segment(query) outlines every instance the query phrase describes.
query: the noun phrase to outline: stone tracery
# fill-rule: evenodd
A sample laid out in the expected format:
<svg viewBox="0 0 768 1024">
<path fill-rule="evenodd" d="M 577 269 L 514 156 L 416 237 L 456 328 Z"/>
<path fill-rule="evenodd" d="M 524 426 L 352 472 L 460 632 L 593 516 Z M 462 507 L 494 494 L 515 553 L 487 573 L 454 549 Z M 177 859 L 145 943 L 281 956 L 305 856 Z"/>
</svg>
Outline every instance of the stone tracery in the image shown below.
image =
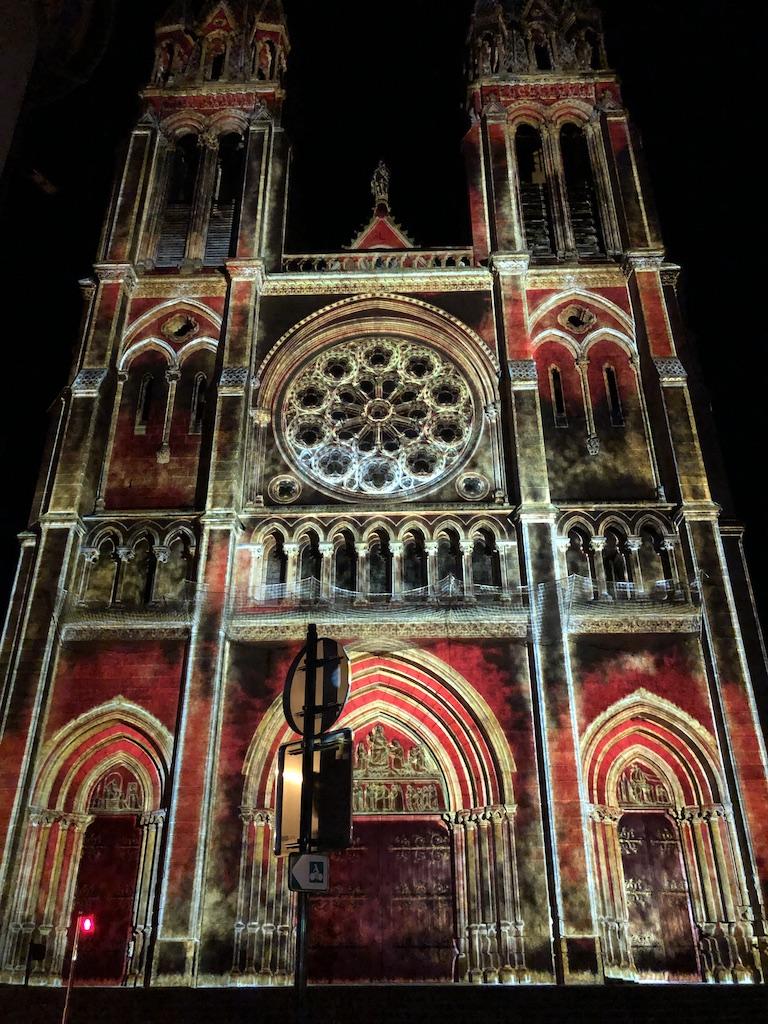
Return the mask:
<svg viewBox="0 0 768 1024">
<path fill-rule="evenodd" d="M 298 469 L 309 479 L 334 493 L 357 496 L 420 493 L 438 482 L 465 462 L 475 421 L 475 400 L 468 384 L 452 360 L 430 347 L 388 336 L 365 341 L 347 341 L 314 358 L 289 386 L 282 403 L 283 436 Z"/>
</svg>

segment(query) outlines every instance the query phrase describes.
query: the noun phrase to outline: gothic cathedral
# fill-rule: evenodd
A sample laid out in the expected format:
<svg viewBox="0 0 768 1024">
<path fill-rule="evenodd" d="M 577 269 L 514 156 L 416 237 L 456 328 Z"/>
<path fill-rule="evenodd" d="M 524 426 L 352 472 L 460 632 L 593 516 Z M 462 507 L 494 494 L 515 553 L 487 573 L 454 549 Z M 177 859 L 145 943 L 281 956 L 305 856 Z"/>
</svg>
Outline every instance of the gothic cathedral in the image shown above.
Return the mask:
<svg viewBox="0 0 768 1024">
<path fill-rule="evenodd" d="M 274 855 L 276 750 L 293 736 L 282 715 L 282 683 L 310 624 L 349 647 L 353 685 L 340 724 L 354 731 L 353 846 L 332 856 L 330 892 L 313 897 L 309 973 L 314 982 L 574 983 L 620 981 L 764 982 L 768 974 L 768 772 L 752 684 L 764 673 L 739 530 L 719 521 L 691 400 L 674 265 L 667 262 L 637 143 L 605 52 L 599 12 L 586 0 L 477 0 L 468 33 L 466 162 L 472 243 L 446 249 L 417 249 L 390 204 L 390 169 L 372 166 L 370 220 L 348 247 L 309 255 L 283 251 L 290 146 L 280 122 L 291 43 L 281 0 L 175 2 L 157 27 L 155 64 L 108 210 L 70 381 L 56 410 L 3 635 L 0 782 L 0 981 L 60 985 L 70 962 L 73 914 L 86 907 L 98 915 L 100 940 L 79 953 L 82 983 L 148 986 L 276 986 L 293 980 L 295 909 L 284 858 Z"/>
</svg>

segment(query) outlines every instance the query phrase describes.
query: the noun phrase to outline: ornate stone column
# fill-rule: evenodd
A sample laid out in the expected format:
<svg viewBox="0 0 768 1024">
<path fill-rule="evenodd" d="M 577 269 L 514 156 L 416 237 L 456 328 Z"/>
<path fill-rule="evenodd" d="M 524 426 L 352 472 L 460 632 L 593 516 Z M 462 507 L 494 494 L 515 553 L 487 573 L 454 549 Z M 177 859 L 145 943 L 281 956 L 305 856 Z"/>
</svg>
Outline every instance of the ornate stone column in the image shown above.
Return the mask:
<svg viewBox="0 0 768 1024">
<path fill-rule="evenodd" d="M 475 602 L 475 594 L 473 574 L 472 556 L 474 549 L 474 542 L 470 540 L 461 540 L 460 545 L 462 556 L 463 588 L 464 597 L 467 602 Z"/>
<path fill-rule="evenodd" d="M 545 173 L 551 197 L 556 253 L 561 258 L 567 255 L 575 255 L 576 251 L 570 220 L 558 128 L 554 124 L 547 122 L 541 126 L 541 134 Z"/>
<path fill-rule="evenodd" d="M 591 829 L 594 847 L 596 868 L 599 884 L 600 911 L 599 921 L 603 964 L 606 977 L 627 980 L 636 980 L 638 975 L 633 959 L 629 931 L 629 920 L 623 881 L 624 880 L 619 832 L 621 809 L 617 807 L 594 806 L 590 809 Z"/>
<path fill-rule="evenodd" d="M 579 374 L 587 425 L 586 449 L 590 456 L 598 456 L 600 449 L 600 444 L 596 431 L 588 378 L 589 357 L 581 354 L 576 360 L 576 364 Z"/>
<path fill-rule="evenodd" d="M 300 547 L 298 543 L 292 542 L 287 542 L 283 544 L 283 551 L 286 557 L 286 596 L 293 598 L 297 596 L 298 584 L 298 559 Z"/>
<path fill-rule="evenodd" d="M 102 512 L 105 508 L 105 496 L 109 469 L 111 462 L 121 407 L 124 387 L 128 377 L 128 372 L 120 369 L 117 373 L 117 381 L 116 390 L 113 402 L 107 442 L 99 476 L 95 505 L 95 512 Z"/>
<path fill-rule="evenodd" d="M 430 602 L 437 600 L 438 569 L 437 559 L 438 551 L 438 542 L 433 540 L 425 541 L 424 548 L 427 558 L 427 581 L 429 600 Z"/>
<path fill-rule="evenodd" d="M 503 601 L 510 601 L 519 597 L 519 572 L 516 565 L 512 566 L 512 559 L 517 557 L 517 545 L 515 541 L 507 540 L 500 540 L 495 542 L 499 557 L 500 581 Z"/>
<path fill-rule="evenodd" d="M 594 554 L 594 563 L 597 580 L 598 596 L 598 600 L 612 600 L 611 596 L 608 592 L 604 561 L 603 560 L 603 552 L 606 545 L 606 538 L 602 536 L 592 536 L 590 543 L 590 547 Z"/>
<path fill-rule="evenodd" d="M 143 813 L 139 818 L 139 826 L 142 831 L 139 867 L 133 910 L 133 932 L 127 967 L 127 985 L 142 985 L 147 967 L 147 953 L 153 933 L 154 906 L 161 838 L 166 811 L 159 809 Z"/>
<path fill-rule="evenodd" d="M 402 567 L 404 548 L 404 542 L 400 541 L 391 541 L 389 545 L 391 556 L 392 599 L 392 603 L 399 603 L 402 599 Z"/>
<path fill-rule="evenodd" d="M 250 544 L 251 559 L 249 587 L 249 598 L 257 602 L 263 601 L 265 596 L 264 587 L 263 571 L 264 571 L 263 559 L 265 547 L 263 543 Z"/>
<path fill-rule="evenodd" d="M 170 460 L 170 450 L 169 441 L 172 424 L 177 384 L 181 375 L 178 367 L 173 366 L 167 369 L 165 375 L 168 387 L 162 438 L 161 443 L 156 454 L 158 464 L 167 464 Z"/>
<path fill-rule="evenodd" d="M 204 256 L 206 239 L 211 210 L 213 190 L 216 176 L 219 144 L 219 136 L 208 130 L 200 133 L 197 140 L 202 152 L 196 180 L 194 200 L 192 207 L 184 262 L 201 266 Z"/>
<path fill-rule="evenodd" d="M 355 604 L 366 604 L 368 600 L 369 588 L 369 563 L 368 559 L 369 551 L 368 543 L 355 543 L 355 550 L 357 559 L 356 574 L 356 588 L 357 594 L 354 600 Z"/>
<path fill-rule="evenodd" d="M 260 408 L 251 408 L 249 413 L 252 426 L 252 442 L 249 453 L 247 474 L 250 481 L 249 492 L 249 497 L 256 505 L 264 505 L 264 458 L 268 428 L 271 422 L 271 416 L 268 409 Z"/>
<path fill-rule="evenodd" d="M 642 538 L 638 536 L 628 536 L 625 546 L 629 556 L 630 573 L 634 586 L 634 598 L 642 598 L 650 596 L 643 578 L 641 565 L 639 558 L 639 551 L 642 545 Z"/>
<path fill-rule="evenodd" d="M 318 550 L 321 556 L 321 567 L 320 596 L 322 600 L 329 601 L 332 597 L 332 587 L 333 569 L 334 545 L 330 542 L 322 542 L 318 544 Z"/>
</svg>

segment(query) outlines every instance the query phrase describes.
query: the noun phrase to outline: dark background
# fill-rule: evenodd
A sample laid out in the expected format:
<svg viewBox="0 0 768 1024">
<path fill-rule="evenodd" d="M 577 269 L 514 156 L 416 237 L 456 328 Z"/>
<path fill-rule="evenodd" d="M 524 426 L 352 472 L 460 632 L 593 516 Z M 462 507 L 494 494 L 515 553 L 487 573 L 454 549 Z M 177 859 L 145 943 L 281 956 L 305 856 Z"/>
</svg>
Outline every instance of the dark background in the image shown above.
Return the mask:
<svg viewBox="0 0 768 1024">
<path fill-rule="evenodd" d="M 748 554 L 763 614 L 768 611 L 767 558 L 760 504 L 766 398 L 761 230 L 763 216 L 760 147 L 765 133 L 759 126 L 764 33 L 755 22 L 754 5 L 738 0 L 645 0 L 641 3 L 603 0 L 610 60 L 624 81 L 624 98 L 643 136 L 669 257 L 683 265 L 681 296 L 695 341 L 727 465 L 736 515 L 746 523 Z M 286 0 L 291 41 L 285 122 L 294 145 L 287 251 L 330 250 L 348 243 L 371 213 L 370 176 L 379 158 L 386 159 L 392 170 L 391 198 L 395 217 L 419 245 L 458 245 L 471 242 L 460 141 L 465 131 L 463 63 L 471 0 L 390 0 L 386 2 Z M 0 510 L 0 599 L 3 603 L 16 564 L 16 532 L 24 529 L 40 459 L 48 409 L 66 382 L 82 308 L 76 280 L 89 274 L 116 163 L 139 109 L 137 93 L 149 76 L 154 50 L 152 25 L 167 5 L 161 0 L 118 0 L 109 47 L 88 82 L 63 94 L 60 81 L 51 86 L 42 61 L 19 125 L 0 191 L 0 293 L 3 297 L 3 357 L 6 373 L 0 404 L 0 462 L 6 484 Z M 715 497 L 728 508 L 729 496 L 721 491 Z"/>
</svg>

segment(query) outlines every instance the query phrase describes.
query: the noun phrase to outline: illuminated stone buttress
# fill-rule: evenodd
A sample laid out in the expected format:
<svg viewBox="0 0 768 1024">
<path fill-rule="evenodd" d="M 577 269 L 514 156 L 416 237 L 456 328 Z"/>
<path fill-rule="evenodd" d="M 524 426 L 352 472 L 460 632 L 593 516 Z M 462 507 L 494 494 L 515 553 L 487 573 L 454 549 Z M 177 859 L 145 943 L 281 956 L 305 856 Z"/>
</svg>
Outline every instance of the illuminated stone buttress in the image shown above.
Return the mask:
<svg viewBox="0 0 768 1024">
<path fill-rule="evenodd" d="M 174 4 L 158 27 L 155 67 L 109 209 L 93 280 L 85 281 L 82 343 L 55 417 L 28 533 L 24 533 L 2 650 L 0 980 L 22 982 L 31 942 L 46 950 L 32 965 L 32 983 L 61 984 L 74 909 L 93 909 L 101 926 L 99 948 L 81 951 L 81 980 L 139 985 L 276 985 L 292 979 L 294 908 L 282 861 L 272 856 L 276 748 L 290 737 L 280 707 L 281 684 L 309 623 L 351 645 L 354 686 L 341 723 L 355 730 L 354 847 L 333 857 L 331 894 L 314 899 L 311 974 L 318 981 L 602 982 L 607 979 L 760 982 L 768 966 L 765 913 L 768 860 L 766 757 L 752 695 L 766 668 L 745 638 L 757 630 L 737 527 L 723 525 L 710 489 L 688 389 L 674 265 L 667 262 L 618 82 L 608 67 L 598 13 L 581 0 L 477 1 L 469 32 L 466 152 L 472 244 L 437 250 L 416 249 L 390 208 L 388 168 L 374 170 L 371 219 L 346 249 L 305 255 L 282 252 L 288 148 L 280 117 L 290 45 L 281 2 Z"/>
</svg>

